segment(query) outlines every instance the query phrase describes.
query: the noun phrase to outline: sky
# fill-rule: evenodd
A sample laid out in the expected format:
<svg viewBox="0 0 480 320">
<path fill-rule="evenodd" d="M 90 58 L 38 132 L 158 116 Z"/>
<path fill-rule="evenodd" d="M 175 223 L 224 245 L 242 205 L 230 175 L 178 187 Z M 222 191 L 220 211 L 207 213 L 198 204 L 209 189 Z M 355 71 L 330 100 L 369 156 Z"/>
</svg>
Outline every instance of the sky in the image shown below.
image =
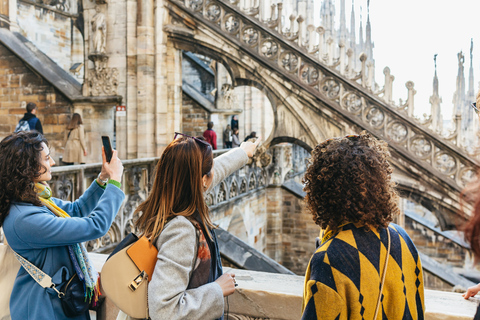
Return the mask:
<svg viewBox="0 0 480 320">
<path fill-rule="evenodd" d="M 437 72 L 439 79 L 439 89 L 442 100 L 442 112 L 444 119 L 450 119 L 453 111 L 452 100 L 456 85 L 456 78 L 458 71 L 458 52 L 463 51 L 465 58 L 464 69 L 466 80 L 466 89 L 468 89 L 468 75 L 470 64 L 470 42 L 472 37 L 474 42 L 473 57 L 475 92 L 479 90 L 480 72 L 480 0 L 370 0 L 370 19 L 374 44 L 375 73 L 376 81 L 381 88 L 384 84 L 383 68 L 387 65 L 395 77 L 393 88 L 393 98 L 398 103 L 399 98 L 406 100 L 409 95 L 405 86 L 406 81 L 414 81 L 416 93 L 415 98 L 415 114 L 419 116 L 425 113 L 430 114 L 429 98 L 433 91 L 434 61 L 434 54 L 438 54 L 437 59 Z M 363 25 L 364 33 L 367 16 L 367 0 L 355 0 L 355 8 L 358 40 L 358 27 L 360 23 L 360 7 L 362 7 Z M 347 29 L 350 25 L 351 0 L 346 0 L 346 9 Z M 340 0 L 335 0 L 336 22 L 339 23 L 340 5 Z M 321 0 L 315 0 L 315 11 L 320 15 Z"/>
</svg>

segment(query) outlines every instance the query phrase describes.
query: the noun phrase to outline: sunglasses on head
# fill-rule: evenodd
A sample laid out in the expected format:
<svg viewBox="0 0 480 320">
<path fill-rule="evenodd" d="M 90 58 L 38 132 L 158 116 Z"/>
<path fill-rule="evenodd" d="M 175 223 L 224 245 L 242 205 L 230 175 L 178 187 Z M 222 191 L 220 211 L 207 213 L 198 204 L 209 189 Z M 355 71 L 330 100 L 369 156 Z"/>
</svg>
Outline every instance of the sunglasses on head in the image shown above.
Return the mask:
<svg viewBox="0 0 480 320">
<path fill-rule="evenodd" d="M 205 146 L 212 146 L 207 142 L 198 138 L 181 133 L 175 132 L 174 139 L 175 140 L 176 140 L 178 136 L 182 136 L 188 138 L 194 139 L 196 142 L 200 143 Z"/>
<path fill-rule="evenodd" d="M 480 112 L 480 110 L 477 108 L 476 103 L 477 102 L 475 102 L 471 104 L 471 106 L 474 110 L 476 113 L 477 114 L 479 114 Z"/>
</svg>

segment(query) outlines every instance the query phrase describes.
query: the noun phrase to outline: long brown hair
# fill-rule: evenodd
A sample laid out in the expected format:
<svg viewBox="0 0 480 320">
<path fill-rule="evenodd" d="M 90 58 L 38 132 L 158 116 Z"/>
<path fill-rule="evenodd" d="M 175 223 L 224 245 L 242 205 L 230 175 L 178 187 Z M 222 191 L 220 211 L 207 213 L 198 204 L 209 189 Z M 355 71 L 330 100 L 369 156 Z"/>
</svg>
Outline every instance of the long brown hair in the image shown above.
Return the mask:
<svg viewBox="0 0 480 320">
<path fill-rule="evenodd" d="M 75 129 L 79 127 L 79 125 L 83 124 L 83 122 L 80 114 L 76 113 L 75 112 L 72 116 L 72 118 L 67 126 L 67 130 L 71 130 Z"/>
<path fill-rule="evenodd" d="M 169 219 L 176 216 L 184 216 L 191 220 L 197 210 L 207 233 L 211 237 L 209 228 L 215 228 L 209 217 L 208 208 L 204 199 L 202 177 L 211 175 L 213 164 L 213 154 L 211 146 L 187 137 L 181 137 L 171 142 L 164 151 L 155 169 L 155 177 L 152 189 L 146 200 L 135 210 L 134 216 L 139 215 L 135 225 L 145 236 L 153 240 L 157 238 Z"/>
</svg>

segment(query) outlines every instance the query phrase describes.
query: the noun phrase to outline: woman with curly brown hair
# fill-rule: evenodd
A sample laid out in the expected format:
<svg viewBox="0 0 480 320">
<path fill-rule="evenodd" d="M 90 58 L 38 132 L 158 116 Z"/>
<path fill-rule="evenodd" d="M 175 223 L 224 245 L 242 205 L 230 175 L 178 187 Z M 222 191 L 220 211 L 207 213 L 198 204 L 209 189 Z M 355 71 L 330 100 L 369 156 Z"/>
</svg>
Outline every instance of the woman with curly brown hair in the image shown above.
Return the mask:
<svg viewBox="0 0 480 320">
<path fill-rule="evenodd" d="M 22 266 L 17 274 L 10 298 L 11 320 L 46 319 L 89 319 L 88 303 L 82 303 L 82 308 L 74 310 L 64 308 L 64 301 L 58 291 L 62 291 L 70 280 L 79 284 L 83 289 L 84 298 L 78 300 L 95 305 L 98 298 L 99 288 L 98 274 L 95 270 L 83 243 L 104 236 L 109 229 L 125 197 L 120 184 L 123 172 L 123 166 L 115 150 L 110 163 L 106 162 L 104 153 L 102 169 L 98 177 L 77 201 L 69 202 L 54 198 L 47 182 L 52 179 L 51 168 L 56 162 L 51 158 L 47 140 L 37 131 L 23 132 L 10 134 L 0 142 L 0 225 L 11 248 L 15 251 Z M 40 277 L 40 273 L 35 267 L 51 277 L 51 285 L 47 277 Z"/>
<path fill-rule="evenodd" d="M 322 228 L 320 235 L 320 243 L 307 268 L 305 279 L 303 303 L 303 319 L 378 319 L 386 318 L 391 319 L 424 319 L 424 294 L 422 268 L 418 252 L 406 232 L 400 227 L 391 223 L 393 216 L 399 213 L 397 203 L 398 199 L 391 176 L 393 170 L 387 160 L 389 153 L 386 142 L 377 140 L 369 134 L 363 132 L 359 135 L 352 135 L 326 140 L 315 147 L 304 178 L 307 208 L 311 213 L 316 224 Z"/>
</svg>

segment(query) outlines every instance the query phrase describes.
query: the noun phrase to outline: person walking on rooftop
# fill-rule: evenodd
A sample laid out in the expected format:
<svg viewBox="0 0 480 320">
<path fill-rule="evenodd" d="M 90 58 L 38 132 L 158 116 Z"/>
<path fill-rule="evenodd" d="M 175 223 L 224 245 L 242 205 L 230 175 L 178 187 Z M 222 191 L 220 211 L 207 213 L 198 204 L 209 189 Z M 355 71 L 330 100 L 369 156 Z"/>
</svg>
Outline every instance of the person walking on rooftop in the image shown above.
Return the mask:
<svg viewBox="0 0 480 320">
<path fill-rule="evenodd" d="M 233 130 L 232 141 L 232 148 L 235 148 L 240 146 L 239 133 L 238 127 Z"/>
<path fill-rule="evenodd" d="M 225 130 L 223 134 L 223 136 L 224 144 L 225 148 L 232 148 L 232 137 L 233 133 L 230 125 L 227 125 Z"/>
<path fill-rule="evenodd" d="M 389 156 L 388 146 L 385 142 L 377 140 L 365 131 L 360 134 L 325 140 L 315 147 L 304 177 L 307 210 L 311 213 L 316 224 L 321 227 L 318 246 L 308 265 L 305 276 L 303 300 L 303 319 L 313 320 L 412 319 L 424 319 L 425 308 L 424 301 L 424 285 L 422 267 L 419 254 L 408 234 L 398 225 L 391 223 L 393 216 L 400 213 L 397 203 L 398 197 L 391 176 L 393 170 L 387 160 Z"/>
<path fill-rule="evenodd" d="M 206 140 L 212 147 L 213 150 L 217 150 L 217 136 L 214 130 L 213 129 L 214 124 L 211 120 L 209 123 L 208 121 L 207 128 L 208 128 L 203 134 L 203 136 Z"/>
<path fill-rule="evenodd" d="M 65 133 L 65 137 L 64 142 L 65 146 L 64 153 L 62 161 L 67 165 L 72 165 L 73 163 L 77 163 L 84 164 L 87 153 L 85 141 L 84 136 L 84 131 L 83 122 L 80 114 L 74 113 L 71 120 L 67 126 Z"/>
<path fill-rule="evenodd" d="M 36 104 L 32 102 L 29 102 L 26 106 L 26 111 L 27 111 L 24 115 L 24 117 L 20 120 L 15 129 L 15 132 L 24 131 L 28 131 L 35 130 L 43 134 L 43 129 L 42 125 L 40 121 L 36 116 L 37 111 L 38 109 Z"/>
</svg>

